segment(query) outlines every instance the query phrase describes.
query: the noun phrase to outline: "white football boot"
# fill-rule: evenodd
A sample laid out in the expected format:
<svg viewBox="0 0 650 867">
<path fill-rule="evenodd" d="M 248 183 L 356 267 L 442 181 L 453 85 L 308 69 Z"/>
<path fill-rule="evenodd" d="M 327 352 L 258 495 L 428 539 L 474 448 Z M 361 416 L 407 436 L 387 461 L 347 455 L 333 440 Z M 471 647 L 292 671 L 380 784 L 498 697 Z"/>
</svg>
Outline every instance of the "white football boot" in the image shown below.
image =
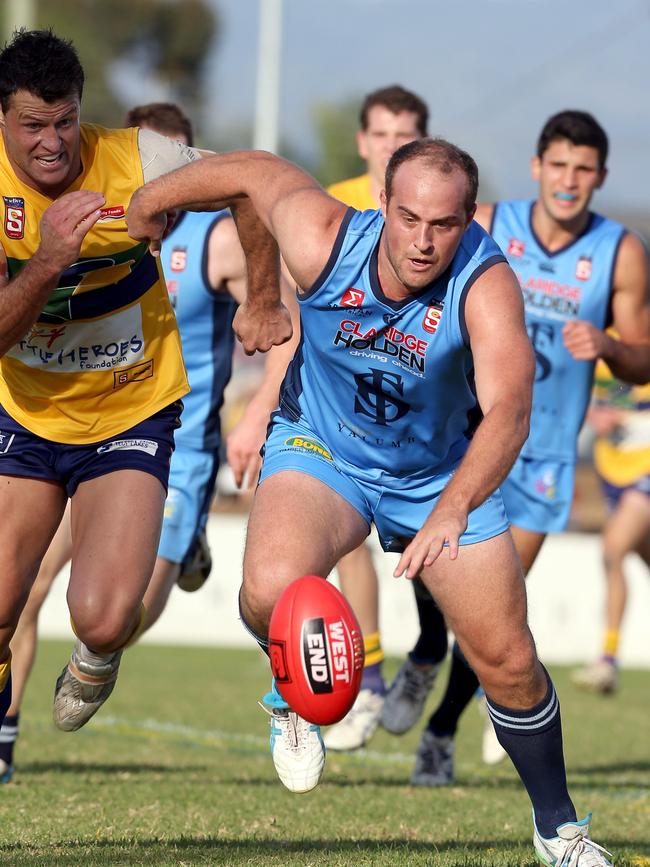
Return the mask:
<svg viewBox="0 0 650 867">
<path fill-rule="evenodd" d="M 402 734 L 410 730 L 421 716 L 428 696 L 434 684 L 440 665 L 430 665 L 423 667 L 413 663 L 411 659 L 407 657 L 391 686 L 385 698 L 381 716 L 381 723 L 384 729 L 393 734 Z"/>
<path fill-rule="evenodd" d="M 499 763 L 507 757 L 507 753 L 499 742 L 491 719 L 487 710 L 487 705 L 484 693 L 477 701 L 480 713 L 484 718 L 484 726 L 482 740 L 482 756 L 483 762 L 489 765 L 494 765 Z"/>
<path fill-rule="evenodd" d="M 572 673 L 571 678 L 573 683 L 580 688 L 587 690 L 604 694 L 610 694 L 616 691 L 618 687 L 618 670 L 616 663 L 607 659 L 602 658 Z"/>
<path fill-rule="evenodd" d="M 88 649 L 81 641 L 77 639 L 69 662 L 56 681 L 53 709 L 53 719 L 58 728 L 65 731 L 75 731 L 82 727 L 97 711 L 112 693 L 118 674 L 122 651 L 105 654 L 96 653 Z"/>
<path fill-rule="evenodd" d="M 273 680 L 272 690 L 263 697 L 263 703 L 271 707 L 270 712 L 263 708 L 271 717 L 270 749 L 275 768 L 281 781 L 287 789 L 295 793 L 306 793 L 316 787 L 320 780 L 324 768 L 326 751 L 320 733 L 320 727 L 305 720 L 292 710 L 279 693 Z"/>
<path fill-rule="evenodd" d="M 352 707 L 343 720 L 328 729 L 323 738 L 324 744 L 328 750 L 341 751 L 351 751 L 364 746 L 370 739 L 377 729 L 384 703 L 384 696 L 369 689 L 361 689 Z"/>
<path fill-rule="evenodd" d="M 557 827 L 557 836 L 549 839 L 541 837 L 535 825 L 533 842 L 536 854 L 540 861 L 550 867 L 612 867 L 612 863 L 604 855 L 612 856 L 606 849 L 592 841 L 588 836 L 591 813 L 585 819 L 578 821 L 565 823 Z"/>
</svg>

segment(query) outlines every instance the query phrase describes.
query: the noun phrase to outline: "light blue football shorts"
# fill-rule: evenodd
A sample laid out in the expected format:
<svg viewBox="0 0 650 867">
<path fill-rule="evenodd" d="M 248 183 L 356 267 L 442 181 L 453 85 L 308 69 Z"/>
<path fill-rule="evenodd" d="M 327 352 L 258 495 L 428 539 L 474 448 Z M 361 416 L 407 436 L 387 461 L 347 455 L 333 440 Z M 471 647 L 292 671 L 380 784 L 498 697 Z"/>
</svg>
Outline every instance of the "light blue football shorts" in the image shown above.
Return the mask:
<svg viewBox="0 0 650 867">
<path fill-rule="evenodd" d="M 218 453 L 178 446 L 172 456 L 167 498 L 165 502 L 163 523 L 158 555 L 174 563 L 182 564 L 190 551 L 197 534 L 205 528 L 216 482 L 216 478 L 219 466 Z"/>
<path fill-rule="evenodd" d="M 510 473 L 501 486 L 501 492 L 509 520 L 512 525 L 534 532 L 545 533 L 564 531 L 569 520 L 573 497 L 575 474 L 575 465 L 571 463 L 562 463 L 555 461 L 533 459 L 519 456 Z"/>
<path fill-rule="evenodd" d="M 352 465 L 335 460 L 327 444 L 302 421 L 293 422 L 275 415 L 270 428 L 264 451 L 264 459 L 260 475 L 260 483 L 270 476 L 283 471 L 295 470 L 317 478 L 337 493 L 356 509 L 369 526 L 374 522 L 384 551 L 400 552 L 404 549 L 403 540 L 410 540 L 423 525 L 452 475 L 452 471 L 421 477 L 393 477 L 382 471 L 376 471 L 374 480 L 367 477 L 373 473 L 362 473 Z M 480 506 L 470 513 L 467 528 L 460 540 L 461 545 L 476 543 L 503 533 L 509 525 L 500 493 L 498 489 Z"/>
</svg>

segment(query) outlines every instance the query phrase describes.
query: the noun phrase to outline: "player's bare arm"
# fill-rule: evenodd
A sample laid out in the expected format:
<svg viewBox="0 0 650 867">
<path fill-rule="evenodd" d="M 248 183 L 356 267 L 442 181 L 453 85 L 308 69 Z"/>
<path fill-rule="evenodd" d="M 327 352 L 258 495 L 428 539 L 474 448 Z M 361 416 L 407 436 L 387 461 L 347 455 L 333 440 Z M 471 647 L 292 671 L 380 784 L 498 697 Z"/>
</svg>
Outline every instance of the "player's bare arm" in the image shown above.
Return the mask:
<svg viewBox="0 0 650 867">
<path fill-rule="evenodd" d="M 240 151 L 216 156 L 200 161 L 164 176 L 140 189 L 133 197 L 127 218 L 131 236 L 142 241 L 159 237 L 160 225 L 155 216 L 170 208 L 181 207 L 190 209 L 218 201 L 229 204 L 248 197 L 261 220 L 277 241 L 289 271 L 296 283 L 303 289 L 311 286 L 323 269 L 331 252 L 346 206 L 331 197 L 304 171 L 288 161 L 260 151 Z"/>
<path fill-rule="evenodd" d="M 62 272 L 77 260 L 84 237 L 100 216 L 100 209 L 104 202 L 104 195 L 88 190 L 81 190 L 62 195 L 45 211 L 40 224 L 40 244 L 35 254 L 14 278 L 10 279 L 5 255 L 0 247 L 0 355 L 4 355 L 28 330 L 35 322 L 56 285 Z"/>
<path fill-rule="evenodd" d="M 477 397 L 484 416 L 475 433 L 468 450 L 427 521 L 405 550 L 395 571 L 395 576 L 416 577 L 423 566 L 430 566 L 448 544 L 450 558 L 455 559 L 458 552 L 458 540 L 466 528 L 468 514 L 485 500 L 507 476 L 528 434 L 534 372 L 534 356 L 525 328 L 521 292 L 515 276 L 507 264 L 503 263 L 493 266 L 478 279 L 469 291 L 466 306 L 466 320 L 474 361 Z"/>
<path fill-rule="evenodd" d="M 633 234 L 627 234 L 621 242 L 614 271 L 612 303 L 613 324 L 620 337 L 619 341 L 586 321 L 567 322 L 563 330 L 563 336 L 566 347 L 577 360 L 604 359 L 616 377 L 629 383 L 642 384 L 650 381 L 650 303 L 648 257 L 642 242 Z"/>
<path fill-rule="evenodd" d="M 281 273 L 281 288 L 283 300 L 292 317 L 293 335 L 290 341 L 281 346 L 274 346 L 266 356 L 263 380 L 248 404 L 241 419 L 227 437 L 227 460 L 232 470 L 237 487 L 253 490 L 257 483 L 261 462 L 260 450 L 266 436 L 271 413 L 278 407 L 280 386 L 300 338 L 300 318 L 294 285 L 283 265 Z"/>
</svg>

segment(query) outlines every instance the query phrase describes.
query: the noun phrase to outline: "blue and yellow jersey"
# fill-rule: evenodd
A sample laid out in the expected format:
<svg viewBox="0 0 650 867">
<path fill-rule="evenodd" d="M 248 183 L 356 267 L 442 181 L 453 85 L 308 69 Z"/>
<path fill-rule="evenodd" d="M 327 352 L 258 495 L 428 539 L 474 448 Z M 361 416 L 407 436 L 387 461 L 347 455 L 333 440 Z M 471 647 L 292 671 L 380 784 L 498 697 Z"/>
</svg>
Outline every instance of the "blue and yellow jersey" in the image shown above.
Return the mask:
<svg viewBox="0 0 650 867">
<path fill-rule="evenodd" d="M 556 251 L 549 251 L 536 235 L 532 223 L 533 201 L 504 201 L 495 205 L 490 233 L 505 254 L 521 285 L 525 307 L 526 324 L 537 361 L 532 407 L 530 435 L 521 452 L 522 457 L 571 463 L 576 461 L 577 439 L 590 398 L 594 367 L 593 362 L 575 360 L 564 344 L 562 330 L 567 321 L 586 320 L 602 330 L 608 324 L 613 275 L 618 249 L 625 232 L 624 227 L 593 212 L 585 231 L 568 245 Z"/>
<path fill-rule="evenodd" d="M 93 443 L 128 429 L 184 395 L 188 389 L 177 326 L 169 300 L 159 260 L 150 255 L 146 245 L 129 238 L 124 217 L 133 192 L 144 183 L 136 129 L 110 130 L 88 124 L 81 124 L 81 173 L 67 191 L 87 189 L 104 193 L 103 215 L 84 239 L 78 261 L 65 270 L 36 323 L 0 361 L 0 403 L 17 422 L 42 438 L 65 443 Z M 15 178 L 0 135 L 0 189 L 4 210 L 0 242 L 7 258 L 10 278 L 15 276 L 39 247 L 39 221 L 53 201 Z"/>
<path fill-rule="evenodd" d="M 371 190 L 370 177 L 368 173 L 360 176 L 342 181 L 334 184 L 327 188 L 328 193 L 350 207 L 360 211 L 377 208 L 379 204 L 372 195 Z"/>
<path fill-rule="evenodd" d="M 594 463 L 597 471 L 602 478 L 618 487 L 628 486 L 638 479 L 650 474 L 650 384 L 637 386 L 624 383 L 614 377 L 605 362 L 599 361 L 596 368 L 593 396 L 594 406 L 606 406 L 619 410 L 621 415 L 620 422 L 608 436 L 598 437 L 594 445 Z"/>
</svg>

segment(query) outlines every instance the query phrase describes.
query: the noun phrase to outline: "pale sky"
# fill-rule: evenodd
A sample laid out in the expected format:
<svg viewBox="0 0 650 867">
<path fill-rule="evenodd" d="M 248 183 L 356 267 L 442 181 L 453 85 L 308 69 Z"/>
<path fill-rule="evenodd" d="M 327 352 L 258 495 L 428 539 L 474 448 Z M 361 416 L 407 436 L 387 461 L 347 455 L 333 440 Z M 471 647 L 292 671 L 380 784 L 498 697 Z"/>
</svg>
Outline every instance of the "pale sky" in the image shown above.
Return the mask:
<svg viewBox="0 0 650 867">
<path fill-rule="evenodd" d="M 595 200 L 596 207 L 650 211 L 650 0 L 448 0 L 284 0 L 280 133 L 300 152 L 314 154 L 316 147 L 311 110 L 316 103 L 340 101 L 395 82 L 416 91 L 429 103 L 432 115 L 430 131 L 463 146 L 477 159 L 482 174 L 499 197 L 531 197 L 535 191 L 527 170 L 539 130 L 548 116 L 566 107 L 591 111 L 610 135 L 609 179 Z M 253 124 L 259 0 L 208 0 L 220 11 L 222 24 L 221 42 L 208 69 L 209 93 L 207 116 L 214 125 Z"/>
</svg>

